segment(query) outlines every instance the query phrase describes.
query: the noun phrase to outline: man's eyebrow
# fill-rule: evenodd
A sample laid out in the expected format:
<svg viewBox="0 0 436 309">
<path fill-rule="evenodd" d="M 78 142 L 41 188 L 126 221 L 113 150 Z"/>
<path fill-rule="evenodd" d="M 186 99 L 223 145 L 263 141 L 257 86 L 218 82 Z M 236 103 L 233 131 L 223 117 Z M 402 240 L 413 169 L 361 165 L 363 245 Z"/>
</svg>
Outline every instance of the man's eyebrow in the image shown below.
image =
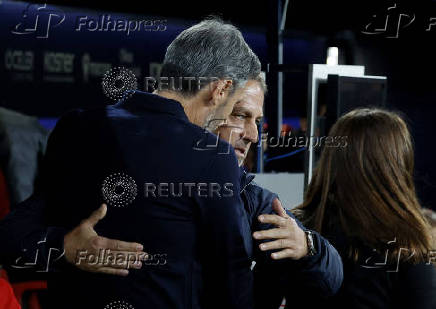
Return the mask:
<svg viewBox="0 0 436 309">
<path fill-rule="evenodd" d="M 239 101 L 236 103 L 235 104 L 233 110 L 233 112 L 237 111 L 240 112 L 244 112 L 250 115 L 251 117 L 252 113 L 250 110 L 243 106 L 237 106 L 237 104 L 243 101 Z"/>
<path fill-rule="evenodd" d="M 243 101 L 239 101 L 237 102 L 236 102 L 234 107 L 232 111 L 232 113 L 238 112 L 243 113 L 244 113 L 249 117 L 253 117 L 253 115 L 252 111 L 248 109 L 243 106 L 237 106 L 235 105 Z M 257 119 L 261 119 L 265 116 L 263 114 L 257 117 L 255 118 Z"/>
<path fill-rule="evenodd" d="M 232 112 L 242 112 L 246 113 L 250 115 L 252 114 L 250 110 L 242 106 L 236 106 L 237 102 L 234 107 Z"/>
</svg>

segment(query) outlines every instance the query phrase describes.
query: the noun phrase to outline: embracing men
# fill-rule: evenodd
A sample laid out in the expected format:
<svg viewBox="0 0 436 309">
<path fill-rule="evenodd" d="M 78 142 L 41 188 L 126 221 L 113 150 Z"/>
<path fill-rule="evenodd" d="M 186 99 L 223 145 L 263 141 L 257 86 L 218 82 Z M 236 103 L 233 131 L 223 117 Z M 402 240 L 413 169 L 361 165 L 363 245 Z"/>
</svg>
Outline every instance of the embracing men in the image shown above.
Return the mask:
<svg viewBox="0 0 436 309">
<path fill-rule="evenodd" d="M 100 109 L 70 112 L 60 119 L 49 140 L 40 183 L 31 198 L 21 204 L 0 224 L 1 262 L 32 260 L 38 251 L 36 263 L 45 264 L 50 272 L 49 289 L 52 306 L 67 308 L 113 308 L 121 303 L 132 308 L 276 308 L 286 290 L 293 286 L 306 287 L 321 296 L 329 296 L 338 290 L 342 281 L 342 262 L 335 249 L 317 233 L 309 231 L 283 210 L 274 194 L 254 184 L 251 178 L 240 167 L 251 143 L 258 141 L 256 121 L 261 118 L 265 86 L 260 74 L 260 62 L 234 26 L 211 18 L 186 29 L 168 46 L 161 75 L 183 81 L 180 88 L 161 89 L 152 94 L 136 91 L 115 105 Z M 114 253 L 126 256 L 147 252 L 148 256 L 163 256 L 162 263 L 88 263 L 77 257 L 110 248 Z M 99 207 L 104 200 L 109 206 Z M 123 269 L 125 264 L 131 266 L 130 270 Z"/>
</svg>

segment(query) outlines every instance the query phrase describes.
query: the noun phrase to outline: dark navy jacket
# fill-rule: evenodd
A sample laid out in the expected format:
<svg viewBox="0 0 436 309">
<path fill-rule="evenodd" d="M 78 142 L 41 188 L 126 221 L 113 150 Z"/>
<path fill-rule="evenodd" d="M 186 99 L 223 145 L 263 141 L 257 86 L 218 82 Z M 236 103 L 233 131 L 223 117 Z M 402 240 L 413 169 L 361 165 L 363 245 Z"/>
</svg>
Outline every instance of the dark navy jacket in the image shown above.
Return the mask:
<svg viewBox="0 0 436 309">
<path fill-rule="evenodd" d="M 271 251 L 263 252 L 259 249 L 260 241 L 255 241 L 253 246 L 255 263 L 254 269 L 255 307 L 261 309 L 271 308 L 278 309 L 284 296 L 288 296 L 287 303 L 292 308 L 293 291 L 307 291 L 307 295 L 311 295 L 320 299 L 325 299 L 335 294 L 340 288 L 343 281 L 343 266 L 341 258 L 336 249 L 323 237 L 313 230 L 314 240 L 317 254 L 313 256 L 308 256 L 296 261 L 290 259 L 280 260 L 274 260 L 270 258 Z M 253 231 L 275 228 L 269 224 L 263 224 L 258 221 L 258 216 L 262 214 L 274 214 L 272 203 L 278 196 L 270 191 L 257 185 L 254 181 L 254 175 L 245 173 L 242 169 L 241 176 L 242 199 Z M 291 212 L 287 211 L 288 215 L 295 219 L 300 228 L 307 230 Z"/>
<path fill-rule="evenodd" d="M 147 263 L 139 270 L 131 270 L 127 278 L 83 272 L 74 267 L 52 275 L 49 281 L 49 289 L 53 306 L 65 308 L 104 308 L 116 302 L 127 304 L 136 309 L 145 308 L 252 308 L 251 233 L 240 195 L 240 173 L 234 151 L 229 144 L 189 122 L 180 103 L 152 94 L 136 92 L 131 98 L 103 109 L 72 112 L 61 118 L 49 139 L 42 177 L 42 183 L 35 196 L 27 203 L 30 208 L 39 206 L 41 199 L 47 202 L 43 223 L 52 227 L 43 243 L 45 250 L 61 247 L 62 231 L 71 230 L 96 209 L 104 199 L 109 200 L 107 216 L 96 226 L 97 233 L 106 237 L 141 243 L 145 251 L 155 258 L 153 262 Z M 6 252 L 21 242 L 20 235 L 11 235 L 7 219 L 1 232 Z M 27 222 L 38 218 L 21 218 L 21 229 L 29 231 L 33 227 Z M 28 246 L 34 246 L 42 239 L 35 238 Z M 52 250 L 52 261 L 57 252 Z"/>
</svg>

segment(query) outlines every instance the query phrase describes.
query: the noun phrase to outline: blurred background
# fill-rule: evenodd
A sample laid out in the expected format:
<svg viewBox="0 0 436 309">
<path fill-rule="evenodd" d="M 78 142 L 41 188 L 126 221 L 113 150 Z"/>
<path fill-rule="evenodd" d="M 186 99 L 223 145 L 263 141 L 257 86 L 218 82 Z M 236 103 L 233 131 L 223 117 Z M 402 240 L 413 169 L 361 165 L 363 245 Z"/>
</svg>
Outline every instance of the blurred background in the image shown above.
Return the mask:
<svg viewBox="0 0 436 309">
<path fill-rule="evenodd" d="M 33 139 L 35 152 L 25 154 L 21 151 L 13 156 L 26 157 L 14 163 L 13 171 L 5 171 L 14 181 L 8 180 L 12 204 L 21 201 L 31 193 L 33 181 L 36 175 L 34 160 L 38 160 L 44 149 L 44 137 L 54 126 L 59 116 L 71 109 L 101 106 L 114 103 L 103 92 L 101 84 L 103 75 L 112 68 L 119 66 L 127 68 L 134 73 L 138 81 L 137 88 L 144 91 L 145 77 L 158 75 L 166 48 L 179 32 L 212 13 L 239 26 L 248 43 L 259 57 L 266 73 L 269 91 L 265 104 L 265 121 L 261 129 L 272 137 L 264 146 L 265 153 L 259 154 L 259 147 L 255 147 L 247 160 L 247 168 L 254 172 L 304 172 L 305 151 L 286 156 L 296 150 L 291 147 L 274 147 L 279 141 L 271 142 L 278 135 L 300 136 L 306 134 L 308 103 L 308 65 L 313 64 L 326 64 L 330 55 L 330 64 L 365 66 L 365 75 L 386 76 L 382 90 L 375 90 L 377 95 L 383 92 L 383 106 L 401 111 L 406 116 L 412 131 L 416 147 L 416 180 L 419 197 L 425 207 L 434 208 L 436 203 L 436 165 L 433 161 L 433 139 L 436 93 L 435 89 L 436 49 L 436 1 L 335 1 L 321 2 L 312 0 L 278 1 L 245 1 L 217 3 L 120 1 L 103 3 L 75 0 L 38 2 L 0 1 L 0 54 L 3 59 L 0 63 L 0 121 L 10 125 L 32 122 L 29 130 L 18 124 L 9 135 L 9 145 L 2 140 L 2 157 L 8 157 L 15 141 L 29 139 L 29 134 L 40 136 Z M 277 79 L 273 66 L 280 63 L 284 65 L 281 109 L 277 104 Z M 330 100 L 328 87 L 319 87 L 317 116 L 324 117 L 326 102 Z M 148 26 L 138 30 L 126 29 L 125 21 L 141 21 Z M 360 93 L 367 94 L 370 88 L 360 87 Z M 282 54 L 278 57 L 278 46 L 282 42 Z M 114 32 L 110 23 L 120 23 Z M 23 118 L 15 112 L 37 118 Z"/>
</svg>

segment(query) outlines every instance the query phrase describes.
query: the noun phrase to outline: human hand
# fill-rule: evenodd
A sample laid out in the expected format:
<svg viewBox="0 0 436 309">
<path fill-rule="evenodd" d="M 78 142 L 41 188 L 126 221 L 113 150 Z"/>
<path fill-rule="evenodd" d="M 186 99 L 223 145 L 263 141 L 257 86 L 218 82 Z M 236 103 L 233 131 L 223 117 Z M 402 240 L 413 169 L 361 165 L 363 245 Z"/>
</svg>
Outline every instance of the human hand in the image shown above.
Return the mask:
<svg viewBox="0 0 436 309">
<path fill-rule="evenodd" d="M 272 253 L 271 257 L 276 260 L 280 259 L 289 258 L 296 260 L 300 259 L 308 254 L 308 248 L 306 234 L 298 225 L 295 220 L 288 215 L 282 206 L 279 200 L 275 199 L 273 202 L 273 209 L 276 214 L 263 214 L 258 217 L 258 220 L 262 223 L 274 224 L 277 228 L 254 232 L 253 237 L 257 240 L 261 240 L 268 239 L 272 241 L 262 243 L 259 246 L 262 251 L 281 249 L 283 250 Z"/>
<path fill-rule="evenodd" d="M 106 238 L 98 235 L 94 229 L 94 227 L 99 221 L 105 217 L 107 210 L 106 204 L 102 204 L 100 208 L 93 212 L 90 217 L 84 220 L 64 237 L 64 243 L 65 257 L 67 261 L 82 270 L 90 272 L 102 273 L 123 276 L 125 276 L 129 274 L 128 268 L 141 268 L 142 264 L 141 260 L 145 259 L 146 255 L 141 244 L 132 242 L 126 242 L 118 240 Z M 99 261 L 99 257 L 102 251 L 107 256 L 112 253 L 113 259 L 108 258 L 104 261 Z M 89 258 L 93 255 L 93 259 Z"/>
</svg>

